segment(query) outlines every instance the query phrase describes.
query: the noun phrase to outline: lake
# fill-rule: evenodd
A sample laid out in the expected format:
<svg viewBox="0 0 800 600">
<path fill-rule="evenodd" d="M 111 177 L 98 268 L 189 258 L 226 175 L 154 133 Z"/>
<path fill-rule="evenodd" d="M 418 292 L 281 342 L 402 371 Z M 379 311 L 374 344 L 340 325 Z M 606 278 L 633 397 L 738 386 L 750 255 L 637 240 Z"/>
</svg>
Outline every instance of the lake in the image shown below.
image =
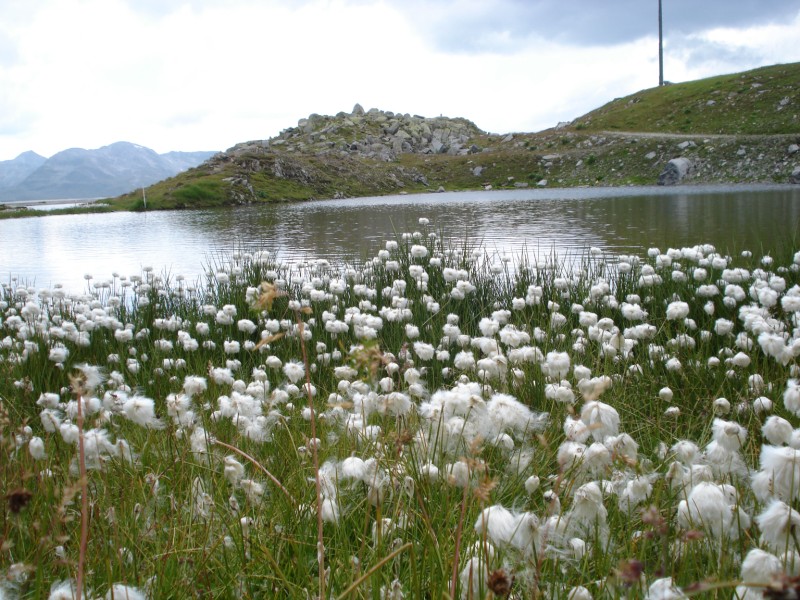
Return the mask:
<svg viewBox="0 0 800 600">
<path fill-rule="evenodd" d="M 88 274 L 97 282 L 113 275 L 140 275 L 143 266 L 195 280 L 209 263 L 232 251 L 269 250 L 284 262 L 315 258 L 365 258 L 373 256 L 388 238 L 419 229 L 418 218 L 427 217 L 436 231 L 447 237 L 481 242 L 488 251 L 518 256 L 523 251 L 534 257 L 578 255 L 594 247 L 609 253 L 644 254 L 649 247 L 672 248 L 709 242 L 730 255 L 748 249 L 756 255 L 800 248 L 800 186 L 712 186 L 540 189 L 411 195 L 252 206 L 226 209 L 51 216 L 0 221 L 0 281 L 7 282 L 13 277 L 39 288 L 59 283 L 75 293 L 86 289 Z"/>
</svg>

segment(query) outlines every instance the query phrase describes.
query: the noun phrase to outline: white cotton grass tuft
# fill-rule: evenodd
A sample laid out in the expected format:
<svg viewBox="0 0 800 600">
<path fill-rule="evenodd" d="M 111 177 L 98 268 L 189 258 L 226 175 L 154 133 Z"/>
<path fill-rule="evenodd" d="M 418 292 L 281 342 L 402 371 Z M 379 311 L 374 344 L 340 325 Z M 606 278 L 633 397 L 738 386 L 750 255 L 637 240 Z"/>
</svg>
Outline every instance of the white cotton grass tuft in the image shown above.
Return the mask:
<svg viewBox="0 0 800 600">
<path fill-rule="evenodd" d="M 131 421 L 143 427 L 153 429 L 163 429 L 165 425 L 155 414 L 155 400 L 142 396 L 133 396 L 125 401 L 122 406 L 123 414 Z"/>
<path fill-rule="evenodd" d="M 761 532 L 759 542 L 773 552 L 778 553 L 784 552 L 789 549 L 794 549 L 797 543 L 794 532 L 800 528 L 800 514 L 782 501 L 775 499 L 754 519 Z"/>
<path fill-rule="evenodd" d="M 28 442 L 28 449 L 30 456 L 36 460 L 44 460 L 47 456 L 43 439 L 37 436 L 33 436 Z"/>
<path fill-rule="evenodd" d="M 529 512 L 519 513 L 513 512 L 500 505 L 492 505 L 483 510 L 477 519 L 474 525 L 475 532 L 480 536 L 484 536 L 497 547 L 516 551 L 527 557 L 531 557 L 538 548 L 539 538 L 539 521 L 535 514 Z"/>
<path fill-rule="evenodd" d="M 762 502 L 772 497 L 788 502 L 793 500 L 800 499 L 800 451 L 787 446 L 780 446 L 764 445 L 761 450 L 760 457 L 760 470 L 752 476 L 752 486 L 755 494 Z"/>
<path fill-rule="evenodd" d="M 104 597 L 104 600 L 147 600 L 147 595 L 139 589 L 134 587 L 119 583 L 113 584 Z"/>
<path fill-rule="evenodd" d="M 301 379 L 305 376 L 305 368 L 302 362 L 290 361 L 283 365 L 283 373 L 292 384 L 296 384 Z"/>
<path fill-rule="evenodd" d="M 787 386 L 783 396 L 783 400 L 785 408 L 796 416 L 800 416 L 800 380 L 796 379 L 789 379 L 787 382 Z"/>
<path fill-rule="evenodd" d="M 602 441 L 608 436 L 613 436 L 619 433 L 620 418 L 619 414 L 615 408 L 609 405 L 599 401 L 590 401 L 585 403 L 581 411 L 581 419 L 589 429 L 592 437 L 597 441 Z"/>
<path fill-rule="evenodd" d="M 485 438 L 493 439 L 500 433 L 509 432 L 520 438 L 525 435 L 530 435 L 536 431 L 540 431 L 546 422 L 547 414 L 535 413 L 511 395 L 498 393 L 493 395 L 486 404 L 486 413 L 489 421 L 476 423 L 482 431 Z M 484 430 L 483 425 L 489 425 Z"/>
<path fill-rule="evenodd" d="M 783 566 L 780 559 L 775 555 L 758 548 L 753 548 L 747 554 L 742 562 L 740 574 L 741 581 L 745 584 L 753 584 L 768 585 L 773 583 L 778 580 L 783 573 Z"/>
<path fill-rule="evenodd" d="M 201 376 L 191 375 L 187 375 L 184 380 L 183 388 L 186 395 L 191 398 L 206 391 L 208 386 L 206 378 Z"/>
<path fill-rule="evenodd" d="M 737 423 L 732 421 L 727 421 L 717 418 L 715 418 L 712 424 L 712 432 L 714 441 L 727 451 L 738 451 L 743 445 L 747 437 L 747 431 L 744 427 Z"/>
<path fill-rule="evenodd" d="M 767 419 L 762 427 L 762 433 L 769 443 L 775 445 L 789 445 L 792 439 L 793 429 L 791 424 L 785 419 L 776 415 L 772 415 Z"/>
<path fill-rule="evenodd" d="M 680 600 L 688 598 L 674 583 L 672 577 L 663 577 L 652 582 L 645 597 L 646 600 Z"/>
<path fill-rule="evenodd" d="M 55 581 L 51 586 L 50 593 L 47 600 L 74 600 L 77 596 L 76 583 L 72 580 Z M 91 592 L 86 591 L 86 597 L 91 597 Z"/>
<path fill-rule="evenodd" d="M 718 540 L 725 538 L 733 540 L 738 539 L 740 532 L 746 530 L 750 523 L 750 518 L 738 504 L 736 491 L 732 486 L 720 485 L 710 482 L 700 482 L 692 488 L 685 500 L 681 500 L 678 506 L 677 517 L 679 526 L 685 530 L 694 529 L 700 529 L 705 531 L 711 539 Z"/>
<path fill-rule="evenodd" d="M 567 595 L 567 600 L 592 600 L 593 598 L 592 594 L 586 587 L 582 586 L 577 586 L 570 589 Z"/>
</svg>

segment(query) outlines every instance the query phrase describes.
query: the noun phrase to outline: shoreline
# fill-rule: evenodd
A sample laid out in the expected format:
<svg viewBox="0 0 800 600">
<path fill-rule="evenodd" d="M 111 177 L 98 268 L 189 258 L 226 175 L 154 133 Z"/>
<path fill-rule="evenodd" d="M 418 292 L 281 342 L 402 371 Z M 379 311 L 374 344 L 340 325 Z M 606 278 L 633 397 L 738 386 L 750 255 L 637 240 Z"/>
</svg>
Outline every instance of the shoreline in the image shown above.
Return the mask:
<svg viewBox="0 0 800 600">
<path fill-rule="evenodd" d="M 790 183 L 762 182 L 703 182 L 689 180 L 676 185 L 662 186 L 654 184 L 592 185 L 553 186 L 543 187 L 447 190 L 443 191 L 429 190 L 340 198 L 314 198 L 295 200 L 252 202 L 229 205 L 186 207 L 182 208 L 151 208 L 147 211 L 123 209 L 100 203 L 107 198 L 81 199 L 70 200 L 66 199 L 42 200 L 30 202 L 0 203 L 0 219 L 67 215 L 88 212 L 152 212 L 221 209 L 232 209 L 257 206 L 291 203 L 305 204 L 311 202 L 357 202 L 362 199 L 377 198 L 402 200 L 426 195 L 444 197 L 454 194 L 482 193 L 499 195 L 508 194 L 515 196 L 531 194 L 537 197 L 551 195 L 556 199 L 566 199 L 585 195 L 580 192 L 573 194 L 568 192 L 597 190 L 600 196 L 611 196 L 618 191 L 621 196 L 636 195 L 637 190 L 649 195 L 668 195 L 685 191 L 692 194 L 758 191 L 800 190 L 800 186 Z"/>
</svg>

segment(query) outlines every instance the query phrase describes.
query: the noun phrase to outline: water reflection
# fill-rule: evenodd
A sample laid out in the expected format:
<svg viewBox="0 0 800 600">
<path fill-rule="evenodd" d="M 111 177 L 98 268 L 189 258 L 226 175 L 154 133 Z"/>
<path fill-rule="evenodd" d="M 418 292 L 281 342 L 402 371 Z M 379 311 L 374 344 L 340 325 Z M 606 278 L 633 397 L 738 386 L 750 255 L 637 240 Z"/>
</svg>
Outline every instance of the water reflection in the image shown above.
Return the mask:
<svg viewBox="0 0 800 600">
<path fill-rule="evenodd" d="M 443 236 L 482 242 L 489 250 L 517 254 L 525 247 L 533 255 L 581 253 L 592 246 L 616 253 L 640 253 L 650 246 L 669 248 L 708 242 L 731 254 L 744 249 L 769 252 L 785 246 L 792 238 L 800 240 L 800 189 L 785 186 L 749 187 L 645 188 L 601 188 L 453 193 L 326 201 L 213 210 L 75 215 L 0 221 L 0 278 L 19 276 L 40 287 L 61 282 L 72 291 L 85 287 L 84 274 L 106 279 L 114 272 L 125 275 L 138 274 L 143 264 L 196 278 L 213 257 L 235 250 L 270 250 L 283 260 L 314 258 L 370 258 L 392 234 L 419 229 L 418 218 L 425 216 Z"/>
</svg>

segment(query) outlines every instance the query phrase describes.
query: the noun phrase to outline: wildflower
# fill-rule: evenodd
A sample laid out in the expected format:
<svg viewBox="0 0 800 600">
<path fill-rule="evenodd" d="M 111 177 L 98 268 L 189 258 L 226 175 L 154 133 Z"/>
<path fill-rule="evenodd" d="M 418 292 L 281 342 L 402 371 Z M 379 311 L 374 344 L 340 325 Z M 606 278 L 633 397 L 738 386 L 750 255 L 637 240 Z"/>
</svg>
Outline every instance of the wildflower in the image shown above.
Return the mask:
<svg viewBox="0 0 800 600">
<path fill-rule="evenodd" d="M 81 382 L 83 390 L 88 393 L 93 392 L 99 385 L 105 381 L 105 376 L 100 368 L 92 365 L 82 364 L 75 367 L 82 374 L 82 380 Z"/>
<path fill-rule="evenodd" d="M 587 588 L 583 586 L 578 586 L 571 588 L 567 596 L 567 600 L 592 600 L 593 597 Z"/>
<path fill-rule="evenodd" d="M 224 459 L 224 475 L 231 485 L 237 486 L 244 476 L 245 472 L 244 466 L 233 456 L 226 456 Z"/>
<path fill-rule="evenodd" d="M 689 315 L 689 306 L 686 302 L 678 301 L 674 301 L 667 306 L 666 317 L 669 320 L 683 320 Z"/>
<path fill-rule="evenodd" d="M 69 354 L 69 350 L 62 344 L 59 343 L 51 347 L 49 354 L 49 360 L 57 364 L 63 364 L 66 360 Z"/>
<path fill-rule="evenodd" d="M 137 588 L 118 583 L 114 583 L 105 595 L 104 600 L 146 600 L 146 594 Z"/>
<path fill-rule="evenodd" d="M 538 476 L 532 475 L 525 480 L 524 485 L 526 492 L 531 495 L 539 488 L 540 484 L 540 480 Z"/>
<path fill-rule="evenodd" d="M 426 246 L 420 245 L 412 245 L 410 249 L 410 254 L 412 258 L 425 258 L 428 254 L 428 250 Z"/>
<path fill-rule="evenodd" d="M 202 393 L 207 390 L 207 383 L 206 378 L 199 376 L 191 375 L 187 375 L 184 380 L 183 389 L 187 396 L 191 397 Z"/>
<path fill-rule="evenodd" d="M 763 501 L 772 496 L 787 502 L 800 498 L 800 451 L 790 447 L 765 445 L 761 448 L 760 459 L 760 471 L 755 474 L 752 479 L 752 485 L 757 497 Z"/>
<path fill-rule="evenodd" d="M 753 409 L 756 414 L 771 412 L 773 407 L 773 404 L 771 399 L 764 396 L 761 396 L 753 400 Z"/>
<path fill-rule="evenodd" d="M 432 359 L 435 353 L 435 349 L 432 345 L 422 342 L 415 342 L 413 345 L 414 351 L 421 361 L 428 361 Z"/>
<path fill-rule="evenodd" d="M 648 499 L 652 491 L 652 484 L 648 478 L 644 476 L 636 476 L 626 484 L 625 488 L 620 494 L 618 500 L 620 510 L 629 511 L 633 508 Z"/>
<path fill-rule="evenodd" d="M 783 396 L 784 405 L 787 410 L 793 413 L 797 416 L 800 416 L 800 380 L 796 379 L 789 379 L 787 382 L 787 386 Z"/>
<path fill-rule="evenodd" d="M 546 357 L 545 362 L 542 366 L 542 370 L 546 376 L 552 379 L 557 380 L 563 379 L 568 374 L 570 367 L 570 356 L 565 352 L 550 351 Z"/>
<path fill-rule="evenodd" d="M 800 527 L 800 514 L 782 501 L 775 499 L 754 519 L 761 530 L 760 542 L 776 553 L 784 552 L 788 549 L 793 549 L 797 543 L 795 533 Z"/>
<path fill-rule="evenodd" d="M 255 323 L 248 319 L 242 319 L 237 322 L 237 327 L 239 331 L 249 334 L 251 334 L 256 331 L 257 327 Z"/>
<path fill-rule="evenodd" d="M 500 505 L 492 505 L 483 510 L 474 524 L 474 529 L 479 536 L 486 535 L 487 539 L 495 545 L 511 548 L 519 552 L 524 556 L 531 556 L 538 546 L 539 520 L 534 514 L 529 512 L 521 513 L 513 513 Z"/>
<path fill-rule="evenodd" d="M 680 589 L 675 586 L 671 577 L 663 577 L 655 581 L 649 586 L 646 600 L 680 600 L 688 598 Z"/>
<path fill-rule="evenodd" d="M 592 436 L 596 441 L 601 441 L 607 436 L 613 436 L 619 434 L 619 426 L 620 418 L 618 412 L 611 406 L 598 401 L 590 401 L 585 403 L 581 412 L 581 419 L 591 431 Z"/>
<path fill-rule="evenodd" d="M 46 458 L 46 454 L 44 445 L 44 441 L 39 436 L 34 436 L 29 440 L 28 445 L 28 449 L 30 456 L 36 460 L 41 460 Z"/>
<path fill-rule="evenodd" d="M 161 429 L 164 425 L 160 420 L 156 418 L 154 409 L 155 405 L 154 400 L 143 396 L 133 396 L 125 401 L 122 406 L 123 412 L 128 419 L 143 427 L 157 429 Z"/>
<path fill-rule="evenodd" d="M 712 404 L 715 414 L 723 415 L 729 413 L 731 408 L 730 403 L 726 398 L 716 398 Z"/>
<path fill-rule="evenodd" d="M 243 491 L 247 500 L 252 504 L 259 504 L 265 491 L 264 485 L 255 480 L 249 479 L 242 479 L 239 483 L 241 488 Z"/>
<path fill-rule="evenodd" d="M 679 525 L 684 529 L 701 528 L 706 530 L 712 538 L 718 540 L 724 537 L 731 539 L 737 539 L 739 534 L 739 527 L 743 530 L 749 526 L 750 518 L 737 504 L 736 492 L 732 486 L 719 485 L 709 482 L 700 482 L 692 488 L 687 498 L 679 503 L 677 516 Z"/>
</svg>

